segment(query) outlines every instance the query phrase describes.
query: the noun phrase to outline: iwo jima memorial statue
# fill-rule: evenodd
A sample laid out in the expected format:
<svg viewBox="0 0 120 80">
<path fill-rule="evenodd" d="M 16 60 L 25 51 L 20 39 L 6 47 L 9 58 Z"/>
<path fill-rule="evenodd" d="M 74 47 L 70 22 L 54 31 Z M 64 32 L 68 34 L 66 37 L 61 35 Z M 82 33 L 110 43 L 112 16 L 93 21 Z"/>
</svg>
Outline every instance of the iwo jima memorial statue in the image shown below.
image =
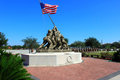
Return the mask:
<svg viewBox="0 0 120 80">
<path fill-rule="evenodd" d="M 58 30 L 56 26 L 53 26 L 55 27 L 51 30 L 48 30 L 48 32 L 46 36 L 45 38 L 44 36 L 43 42 L 37 50 L 37 52 L 67 52 L 71 51 L 68 46 L 68 45 L 63 36 Z"/>
<path fill-rule="evenodd" d="M 54 26 L 55 27 L 51 30 L 48 30 L 48 32 L 46 36 L 46 37 L 43 38 L 43 42 L 36 51 L 36 54 L 26 54 L 22 55 L 22 57 L 24 60 L 24 64 L 31 66 L 55 66 L 66 65 L 70 64 L 81 63 L 82 61 L 82 57 L 80 51 L 79 53 L 73 52 L 69 49 L 68 45 L 63 36 L 57 28 L 54 23 L 49 14 L 55 14 L 58 6 L 56 5 L 52 5 L 40 3 L 43 15 L 44 14 L 48 14 L 48 15 L 52 22 Z"/>
</svg>

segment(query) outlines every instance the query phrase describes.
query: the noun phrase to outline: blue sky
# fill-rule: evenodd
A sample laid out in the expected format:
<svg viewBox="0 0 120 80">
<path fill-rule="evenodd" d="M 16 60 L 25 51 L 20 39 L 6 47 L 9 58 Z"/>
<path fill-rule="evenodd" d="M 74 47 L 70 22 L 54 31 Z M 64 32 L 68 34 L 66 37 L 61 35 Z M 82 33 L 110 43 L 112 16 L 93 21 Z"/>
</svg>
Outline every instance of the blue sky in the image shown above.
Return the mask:
<svg viewBox="0 0 120 80">
<path fill-rule="evenodd" d="M 42 2 L 50 4 L 55 4 L 59 5 L 57 12 L 57 14 L 51 15 L 52 18 L 56 25 L 58 29 L 61 33 L 65 37 L 69 39 L 69 44 L 75 41 L 79 41 L 77 40 L 83 41 L 87 38 L 90 37 L 94 37 L 98 39 L 100 42 L 102 39 L 103 43 L 111 43 L 115 41 L 119 41 L 120 39 L 120 0 L 72 0 L 42 0 Z M 3 32 L 9 40 L 8 43 L 10 45 L 23 45 L 23 43 L 21 40 L 26 38 L 27 37 L 31 36 L 37 38 L 38 40 L 38 42 L 42 43 L 43 39 L 43 37 L 45 37 L 48 30 L 53 28 L 53 26 L 48 16 L 42 14 L 40 6 L 38 0 L 0 0 L 0 32 Z"/>
</svg>

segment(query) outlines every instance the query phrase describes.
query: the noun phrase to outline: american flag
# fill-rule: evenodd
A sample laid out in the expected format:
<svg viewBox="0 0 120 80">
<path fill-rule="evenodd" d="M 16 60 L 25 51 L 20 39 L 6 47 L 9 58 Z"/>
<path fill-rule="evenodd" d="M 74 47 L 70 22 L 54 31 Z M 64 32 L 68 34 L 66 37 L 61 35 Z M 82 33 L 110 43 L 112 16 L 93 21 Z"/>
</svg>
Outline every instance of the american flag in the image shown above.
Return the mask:
<svg viewBox="0 0 120 80">
<path fill-rule="evenodd" d="M 57 9 L 58 5 L 52 5 L 48 4 L 40 3 L 43 15 L 44 14 L 49 14 L 47 13 L 52 14 L 56 14 Z"/>
</svg>

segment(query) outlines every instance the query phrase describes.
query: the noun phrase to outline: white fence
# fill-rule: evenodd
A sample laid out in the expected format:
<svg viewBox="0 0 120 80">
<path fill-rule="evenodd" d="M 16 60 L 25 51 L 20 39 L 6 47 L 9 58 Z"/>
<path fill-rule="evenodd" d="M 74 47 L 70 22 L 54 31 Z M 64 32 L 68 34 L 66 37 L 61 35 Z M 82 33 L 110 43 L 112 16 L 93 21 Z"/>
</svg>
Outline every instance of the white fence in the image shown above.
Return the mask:
<svg viewBox="0 0 120 80">
<path fill-rule="evenodd" d="M 29 50 L 6 50 L 6 52 L 9 52 L 13 54 L 18 54 L 16 53 L 25 54 L 29 54 Z M 37 52 L 35 51 L 37 50 L 33 50 L 33 53 Z"/>
</svg>

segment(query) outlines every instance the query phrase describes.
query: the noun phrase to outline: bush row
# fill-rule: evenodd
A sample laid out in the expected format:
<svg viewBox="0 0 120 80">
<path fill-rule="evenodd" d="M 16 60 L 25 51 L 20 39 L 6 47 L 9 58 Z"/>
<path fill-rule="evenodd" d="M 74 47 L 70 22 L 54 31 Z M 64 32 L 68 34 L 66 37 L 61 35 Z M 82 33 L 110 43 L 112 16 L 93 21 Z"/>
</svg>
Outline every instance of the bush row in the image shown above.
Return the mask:
<svg viewBox="0 0 120 80">
<path fill-rule="evenodd" d="M 119 62 L 120 62 L 120 50 L 116 52 L 108 52 L 110 51 L 106 52 L 96 52 L 86 53 L 82 53 L 82 56 L 85 57 L 91 57 L 103 59 L 116 61 Z"/>
</svg>

